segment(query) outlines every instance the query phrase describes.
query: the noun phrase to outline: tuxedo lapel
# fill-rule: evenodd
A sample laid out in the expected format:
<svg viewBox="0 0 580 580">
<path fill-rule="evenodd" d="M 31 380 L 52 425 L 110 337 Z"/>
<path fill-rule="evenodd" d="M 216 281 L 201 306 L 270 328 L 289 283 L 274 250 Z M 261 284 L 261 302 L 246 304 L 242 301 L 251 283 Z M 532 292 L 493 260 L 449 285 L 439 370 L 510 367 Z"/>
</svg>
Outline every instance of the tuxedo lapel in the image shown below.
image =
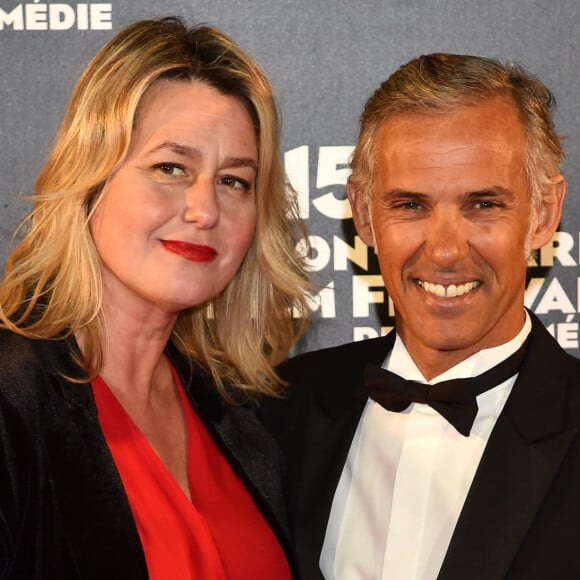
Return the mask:
<svg viewBox="0 0 580 580">
<path fill-rule="evenodd" d="M 492 580 L 505 578 L 515 555 L 540 505 L 577 430 L 577 425 L 566 426 L 563 421 L 568 377 L 566 357 L 538 320 L 533 316 L 532 339 L 528 354 L 504 409 L 490 437 L 461 513 L 438 578 L 440 580 L 457 580 L 465 578 L 472 580 Z"/>
<path fill-rule="evenodd" d="M 334 495 L 362 412 L 368 398 L 362 383 L 364 366 L 369 363 L 380 365 L 391 348 L 394 341 L 394 333 L 386 337 L 306 354 L 292 360 L 284 371 L 291 384 L 302 392 L 292 414 L 298 431 L 304 433 L 304 443 L 292 442 L 300 450 L 294 460 L 300 467 L 299 476 L 291 485 L 290 511 L 296 515 L 295 528 L 298 556 L 306 580 L 322 578 L 319 568 L 318 558 L 321 551 Z"/>
<path fill-rule="evenodd" d="M 349 448 L 367 397 L 361 394 L 351 399 L 350 410 L 332 416 L 323 412 L 309 425 L 308 442 L 304 449 L 301 477 L 297 490 L 295 531 L 297 540 L 297 549 L 299 560 L 306 569 L 312 570 L 312 575 L 307 575 L 306 578 L 318 578 L 313 574 L 319 570 L 318 557 L 321 551 L 334 494 L 348 453 Z"/>
</svg>

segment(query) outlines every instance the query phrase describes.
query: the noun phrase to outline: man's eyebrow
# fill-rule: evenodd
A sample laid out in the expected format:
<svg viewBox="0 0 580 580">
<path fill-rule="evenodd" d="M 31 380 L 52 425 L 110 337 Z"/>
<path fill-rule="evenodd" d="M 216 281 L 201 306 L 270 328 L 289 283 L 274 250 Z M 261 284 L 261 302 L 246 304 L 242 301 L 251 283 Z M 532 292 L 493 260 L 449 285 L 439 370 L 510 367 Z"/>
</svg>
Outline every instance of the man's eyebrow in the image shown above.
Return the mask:
<svg viewBox="0 0 580 580">
<path fill-rule="evenodd" d="M 464 195 L 467 197 L 473 197 L 492 196 L 496 197 L 501 196 L 512 195 L 513 191 L 512 190 L 499 185 L 493 185 L 495 186 L 486 187 L 481 189 L 466 191 Z M 416 198 L 420 199 L 430 197 L 429 194 L 424 193 L 411 190 L 407 190 L 398 188 L 397 188 L 383 192 L 383 197 Z"/>
<path fill-rule="evenodd" d="M 398 188 L 384 191 L 383 196 L 386 198 L 414 198 L 421 199 L 429 197 L 428 194 L 411 190 L 407 190 Z"/>
<path fill-rule="evenodd" d="M 189 158 L 195 161 L 201 159 L 202 155 L 202 151 L 196 147 L 190 146 L 182 143 L 171 141 L 165 141 L 147 152 L 147 156 L 152 155 L 160 151 L 167 149 L 178 155 Z M 251 157 L 229 157 L 222 161 L 221 165 L 225 167 L 249 167 L 253 169 L 257 172 L 257 161 Z"/>
<path fill-rule="evenodd" d="M 511 195 L 513 194 L 512 190 L 498 185 L 493 186 L 477 190 L 471 191 L 466 192 L 466 196 L 471 197 L 475 197 L 492 196 L 496 197 L 501 196 Z"/>
</svg>

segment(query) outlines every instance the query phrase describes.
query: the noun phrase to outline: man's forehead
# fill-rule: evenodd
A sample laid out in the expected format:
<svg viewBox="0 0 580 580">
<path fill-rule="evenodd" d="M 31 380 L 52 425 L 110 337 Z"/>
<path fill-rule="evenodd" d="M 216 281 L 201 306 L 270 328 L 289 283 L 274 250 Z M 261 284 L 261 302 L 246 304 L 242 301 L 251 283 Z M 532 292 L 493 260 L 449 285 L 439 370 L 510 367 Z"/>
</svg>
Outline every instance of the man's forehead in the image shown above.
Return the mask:
<svg viewBox="0 0 580 580">
<path fill-rule="evenodd" d="M 428 107 L 422 108 L 418 106 L 416 110 L 403 110 L 389 114 L 377 124 L 376 135 L 388 129 L 394 130 L 408 124 L 419 123 L 428 120 L 444 123 L 451 117 L 455 117 L 459 115 L 476 117 L 483 111 L 494 110 L 497 118 L 500 108 L 503 113 L 510 111 L 511 113 L 506 121 L 523 127 L 518 109 L 512 99 L 504 95 L 490 95 L 489 98 L 473 101 L 450 103 L 449 107 L 444 109 Z"/>
<path fill-rule="evenodd" d="M 447 111 L 406 112 L 384 121 L 380 124 L 375 135 L 375 149 L 378 153 L 382 150 L 398 151 L 402 143 L 411 146 L 415 143 L 419 146 L 429 140 L 444 147 L 446 141 L 473 143 L 495 142 L 509 144 L 510 149 L 524 147 L 525 143 L 525 131 L 518 111 L 513 103 L 505 97 L 497 97 L 476 104 L 455 107 Z"/>
<path fill-rule="evenodd" d="M 445 116 L 416 114 L 402 116 L 393 124 L 386 124 L 378 134 L 375 163 L 375 186 L 382 192 L 397 189 L 433 194 L 444 192 L 462 193 L 484 190 L 497 186 L 509 190 L 526 188 L 525 165 L 525 136 L 515 107 L 508 102 L 489 102 L 477 107 L 459 108 Z"/>
</svg>

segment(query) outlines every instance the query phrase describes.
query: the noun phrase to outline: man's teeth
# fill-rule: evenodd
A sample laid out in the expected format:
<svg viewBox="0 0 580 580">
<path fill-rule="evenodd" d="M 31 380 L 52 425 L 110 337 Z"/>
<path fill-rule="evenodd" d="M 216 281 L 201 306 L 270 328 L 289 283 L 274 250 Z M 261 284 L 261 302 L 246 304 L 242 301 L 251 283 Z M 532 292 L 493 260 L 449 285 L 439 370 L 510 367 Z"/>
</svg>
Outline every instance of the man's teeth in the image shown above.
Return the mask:
<svg viewBox="0 0 580 580">
<path fill-rule="evenodd" d="M 434 294 L 439 297 L 444 297 L 449 298 L 461 296 L 480 286 L 480 282 L 478 281 L 469 282 L 464 284 L 451 284 L 448 286 L 444 286 L 440 284 L 436 284 L 425 281 L 418 281 L 418 285 L 422 287 L 427 292 Z"/>
</svg>

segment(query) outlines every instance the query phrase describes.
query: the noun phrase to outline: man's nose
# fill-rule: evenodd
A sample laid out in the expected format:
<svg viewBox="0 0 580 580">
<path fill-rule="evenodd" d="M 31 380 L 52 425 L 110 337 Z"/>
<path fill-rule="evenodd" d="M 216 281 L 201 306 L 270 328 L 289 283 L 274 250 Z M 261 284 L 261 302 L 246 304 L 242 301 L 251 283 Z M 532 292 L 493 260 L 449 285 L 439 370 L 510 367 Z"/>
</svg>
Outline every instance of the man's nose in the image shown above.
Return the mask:
<svg viewBox="0 0 580 580">
<path fill-rule="evenodd" d="M 219 207 L 215 183 L 214 179 L 202 176 L 198 176 L 194 183 L 187 188 L 184 195 L 184 202 L 183 217 L 184 221 L 197 224 L 202 229 L 208 229 L 216 225 L 219 218 Z"/>
<path fill-rule="evenodd" d="M 442 266 L 450 266 L 468 255 L 469 251 L 469 234 L 467 221 L 460 211 L 451 209 L 435 209 L 428 225 L 425 243 L 427 253 L 432 261 Z"/>
</svg>

